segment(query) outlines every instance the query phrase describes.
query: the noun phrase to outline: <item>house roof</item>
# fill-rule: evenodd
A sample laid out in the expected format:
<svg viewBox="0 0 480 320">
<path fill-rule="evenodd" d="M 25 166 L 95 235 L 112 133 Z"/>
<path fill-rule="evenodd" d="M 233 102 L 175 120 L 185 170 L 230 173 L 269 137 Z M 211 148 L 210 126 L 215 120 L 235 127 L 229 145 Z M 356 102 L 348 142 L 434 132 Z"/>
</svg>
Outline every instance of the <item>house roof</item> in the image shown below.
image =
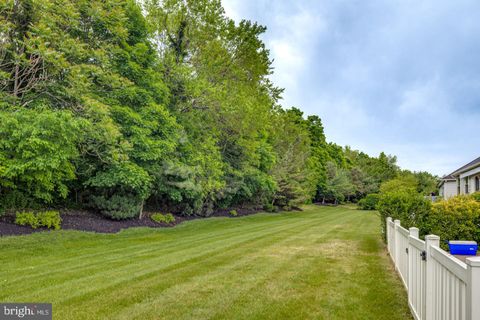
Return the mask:
<svg viewBox="0 0 480 320">
<path fill-rule="evenodd" d="M 456 177 L 455 177 L 451 174 L 447 175 L 446 175 L 439 180 L 437 186 L 440 188 L 445 182 L 450 181 L 456 181 Z"/>
<path fill-rule="evenodd" d="M 474 160 L 470 162 L 456 170 L 451 174 L 449 175 L 457 175 L 462 172 L 465 171 L 470 168 L 474 166 L 480 165 L 480 157 L 479 157 Z"/>
<path fill-rule="evenodd" d="M 448 174 L 450 175 L 447 175 L 441 178 L 441 180 L 456 180 L 456 179 L 452 174 Z"/>
</svg>

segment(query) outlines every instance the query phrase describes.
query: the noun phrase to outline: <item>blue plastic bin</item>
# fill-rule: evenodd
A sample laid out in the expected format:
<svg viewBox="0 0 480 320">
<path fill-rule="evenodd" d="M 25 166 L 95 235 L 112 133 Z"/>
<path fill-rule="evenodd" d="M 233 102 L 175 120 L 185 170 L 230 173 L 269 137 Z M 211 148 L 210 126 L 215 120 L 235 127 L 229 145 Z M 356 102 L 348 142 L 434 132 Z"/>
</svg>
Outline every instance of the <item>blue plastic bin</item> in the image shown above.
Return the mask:
<svg viewBox="0 0 480 320">
<path fill-rule="evenodd" d="M 477 242 L 473 241 L 449 241 L 449 245 L 450 253 L 453 255 L 476 255 L 478 248 Z"/>
</svg>

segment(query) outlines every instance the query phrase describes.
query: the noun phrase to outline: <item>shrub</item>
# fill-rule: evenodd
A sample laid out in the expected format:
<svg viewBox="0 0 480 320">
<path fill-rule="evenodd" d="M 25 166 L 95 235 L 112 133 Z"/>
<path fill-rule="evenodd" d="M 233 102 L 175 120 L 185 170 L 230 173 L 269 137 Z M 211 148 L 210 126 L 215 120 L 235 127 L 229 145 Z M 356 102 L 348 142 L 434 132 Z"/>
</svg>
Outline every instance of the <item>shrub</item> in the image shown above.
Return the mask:
<svg viewBox="0 0 480 320">
<path fill-rule="evenodd" d="M 101 213 L 113 219 L 119 220 L 132 218 L 140 215 L 140 209 L 144 201 L 150 195 L 151 178 L 145 170 L 136 164 L 128 162 L 122 162 L 96 174 L 86 182 L 86 186 L 94 187 L 96 191 L 91 197 L 91 205 L 100 210 Z"/>
<path fill-rule="evenodd" d="M 135 197 L 122 196 L 118 195 L 113 195 L 112 197 L 96 196 L 92 197 L 93 205 L 98 208 L 102 214 L 112 219 L 118 220 L 127 219 L 133 218 L 139 215 L 140 210 L 139 199 Z"/>
<path fill-rule="evenodd" d="M 238 216 L 238 212 L 235 210 L 231 210 L 229 213 L 230 216 L 234 217 Z"/>
<path fill-rule="evenodd" d="M 27 194 L 19 190 L 9 190 L 0 195 L 0 216 L 9 210 L 14 211 L 18 211 L 30 209 L 41 209 L 41 205 L 38 200 Z"/>
<path fill-rule="evenodd" d="M 58 211 L 43 211 L 45 212 L 40 212 L 36 214 L 32 212 L 21 212 L 16 214 L 15 224 L 22 225 L 24 226 L 27 225 L 35 229 L 39 227 L 43 227 L 52 228 L 56 230 L 61 229 L 61 219 L 60 215 Z"/>
<path fill-rule="evenodd" d="M 472 199 L 474 199 L 476 201 L 480 202 L 480 192 L 476 192 L 470 195 Z"/>
<path fill-rule="evenodd" d="M 169 224 L 175 222 L 175 217 L 170 213 L 164 214 L 166 215 L 159 213 L 155 213 L 151 215 L 152 222 L 153 221 L 159 223 L 165 223 Z"/>
<path fill-rule="evenodd" d="M 365 198 L 361 199 L 358 203 L 359 209 L 364 210 L 375 210 L 379 200 L 379 195 L 375 193 L 371 193 L 373 194 L 368 194 Z"/>
<path fill-rule="evenodd" d="M 420 228 L 419 225 L 426 215 L 430 214 L 431 206 L 431 202 L 427 200 L 422 196 L 416 193 L 415 191 L 403 189 L 398 191 L 391 191 L 381 194 L 376 208 L 380 213 L 383 236 L 385 241 L 386 231 L 386 217 L 392 217 L 392 219 L 399 219 L 404 227 L 408 228 L 414 226 Z"/>
<path fill-rule="evenodd" d="M 413 192 L 412 193 L 417 191 L 418 183 L 414 176 L 404 176 L 397 178 L 384 182 L 380 187 L 380 192 L 381 194 L 385 193 L 396 192 L 400 191 Z"/>
<path fill-rule="evenodd" d="M 276 206 L 272 204 L 268 203 L 263 206 L 263 209 L 267 212 L 278 212 L 279 209 L 278 206 Z"/>
<path fill-rule="evenodd" d="M 474 240 L 480 243 L 480 201 L 476 200 L 480 197 L 476 194 L 468 196 L 464 195 L 453 197 L 447 200 L 441 200 L 432 204 L 419 195 L 403 190 L 405 191 L 390 192 L 381 195 L 377 208 L 381 215 L 383 230 L 385 236 L 385 218 L 390 216 L 394 219 L 399 219 L 403 227 L 407 228 L 414 226 L 420 229 L 420 235 L 433 234 L 437 235 L 443 240 Z M 442 241 L 441 245 L 445 250 L 447 245 Z"/>
<path fill-rule="evenodd" d="M 44 226 L 48 228 L 52 228 L 58 231 L 61 227 L 61 220 L 62 222 L 60 215 L 58 211 L 43 211 L 45 212 L 41 212 L 37 213 L 37 217 L 39 226 Z"/>
<path fill-rule="evenodd" d="M 83 123 L 73 116 L 70 112 L 21 108 L 13 112 L 9 111 L 0 111 L 0 164 L 0 186 L 3 192 L 10 192 L 12 187 L 17 190 L 21 190 L 22 196 L 26 198 L 33 198 L 41 202 L 50 203 L 57 197 L 66 198 L 68 191 L 68 182 L 76 178 L 74 162 L 79 156 L 77 145 L 81 136 L 81 130 Z M 17 201 L 22 199 L 10 199 L 12 205 L 17 205 Z M 23 205 L 22 200 L 18 205 Z M 13 197 L 18 198 L 18 194 Z"/>
<path fill-rule="evenodd" d="M 443 240 L 474 240 L 480 243 L 480 203 L 470 196 L 459 196 L 434 203 L 431 210 L 424 215 L 417 221 L 418 225 L 417 227 L 421 230 L 422 234 L 434 234 L 439 236 Z"/>
<path fill-rule="evenodd" d="M 19 212 L 21 213 L 16 213 L 16 216 L 15 223 L 19 225 L 25 226 L 27 225 L 35 229 L 39 226 L 39 222 L 37 216 L 32 212 Z"/>
</svg>

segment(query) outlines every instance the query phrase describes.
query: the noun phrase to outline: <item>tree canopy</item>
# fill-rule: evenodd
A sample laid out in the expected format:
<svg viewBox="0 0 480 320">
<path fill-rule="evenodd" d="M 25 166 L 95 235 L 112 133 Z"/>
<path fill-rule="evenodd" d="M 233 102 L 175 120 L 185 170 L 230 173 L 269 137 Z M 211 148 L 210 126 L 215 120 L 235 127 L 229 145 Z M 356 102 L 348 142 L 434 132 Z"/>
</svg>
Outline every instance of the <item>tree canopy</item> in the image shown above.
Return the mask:
<svg viewBox="0 0 480 320">
<path fill-rule="evenodd" d="M 4 209 L 16 210 L 28 206 L 72 205 L 95 209 L 112 218 L 119 219 L 141 216 L 144 206 L 153 206 L 184 214 L 209 215 L 216 209 L 239 206 L 289 207 L 307 202 L 355 200 L 379 190 L 380 185 L 402 173 L 396 164 L 396 158 L 383 153 L 375 157 L 327 142 L 320 116 L 306 116 L 297 108 L 284 109 L 280 104 L 282 92 L 271 80 L 273 69 L 270 54 L 261 39 L 266 27 L 246 20 L 236 23 L 226 16 L 219 0 L 150 0 L 139 2 L 131 0 L 6 0 L 0 3 L 0 203 Z M 419 187 L 424 191 L 432 189 L 431 176 L 422 172 Z"/>
</svg>

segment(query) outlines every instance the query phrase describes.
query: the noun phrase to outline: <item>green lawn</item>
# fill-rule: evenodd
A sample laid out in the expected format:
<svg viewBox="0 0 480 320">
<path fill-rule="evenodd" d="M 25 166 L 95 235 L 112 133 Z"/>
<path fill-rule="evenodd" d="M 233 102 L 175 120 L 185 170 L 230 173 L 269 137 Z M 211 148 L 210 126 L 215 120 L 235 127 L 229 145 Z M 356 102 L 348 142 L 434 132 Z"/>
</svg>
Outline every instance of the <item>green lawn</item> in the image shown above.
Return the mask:
<svg viewBox="0 0 480 320">
<path fill-rule="evenodd" d="M 191 221 L 169 229 L 131 229 L 112 235 L 63 231 L 0 239 L 0 302 L 53 302 L 54 319 L 363 319 L 410 319 L 405 292 L 393 270 L 379 235 L 379 218 L 374 213 L 342 208 L 307 206 L 303 212 L 272 214 L 260 214 L 239 218 L 215 218 Z"/>
</svg>

